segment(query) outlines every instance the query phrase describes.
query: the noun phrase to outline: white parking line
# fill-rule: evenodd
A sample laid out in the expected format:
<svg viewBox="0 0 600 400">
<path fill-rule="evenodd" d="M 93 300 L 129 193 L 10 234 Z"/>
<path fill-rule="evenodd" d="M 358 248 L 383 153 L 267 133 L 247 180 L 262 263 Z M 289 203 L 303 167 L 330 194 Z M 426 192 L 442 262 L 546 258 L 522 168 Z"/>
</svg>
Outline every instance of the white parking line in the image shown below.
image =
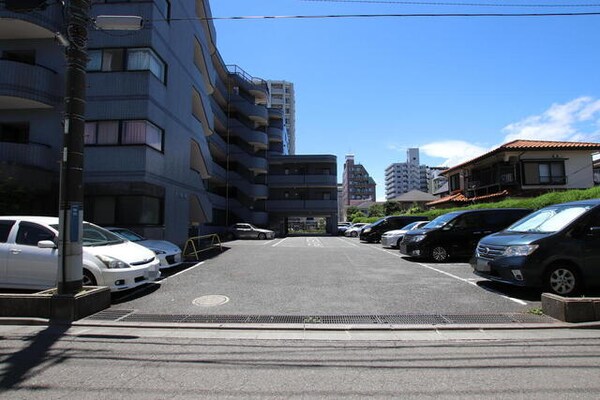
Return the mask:
<svg viewBox="0 0 600 400">
<path fill-rule="evenodd" d="M 452 278 L 463 282 L 468 284 L 479 288 L 476 282 L 471 279 L 465 279 L 442 270 L 438 269 L 426 264 L 416 262 L 415 264 L 420 266 L 442 274 Z M 522 300 L 510 297 L 503 294 L 499 292 L 492 290 L 488 288 L 484 290 L 486 290 L 494 293 L 504 298 L 522 305 L 527 305 L 528 303 Z M 377 250 L 383 251 L 394 256 L 402 258 L 401 254 L 396 254 L 389 251 L 383 248 L 379 248 L 374 246 L 368 246 Z"/>
<path fill-rule="evenodd" d="M 355 247 L 359 247 L 358 245 L 354 243 L 349 240 L 344 239 L 342 238 L 338 237 L 336 238 L 344 243 L 349 244 Z"/>
<path fill-rule="evenodd" d="M 165 278 L 158 282 L 164 282 L 171 278 L 172 278 L 181 274 L 192 270 L 201 265 L 205 263 L 205 261 L 203 261 L 196 264 L 191 267 L 178 272 L 174 274 L 169 276 L 170 277 Z"/>
<path fill-rule="evenodd" d="M 277 246 L 287 239 L 287 237 L 280 240 L 280 241 L 272 245 L 272 247 L 276 247 Z"/>
</svg>

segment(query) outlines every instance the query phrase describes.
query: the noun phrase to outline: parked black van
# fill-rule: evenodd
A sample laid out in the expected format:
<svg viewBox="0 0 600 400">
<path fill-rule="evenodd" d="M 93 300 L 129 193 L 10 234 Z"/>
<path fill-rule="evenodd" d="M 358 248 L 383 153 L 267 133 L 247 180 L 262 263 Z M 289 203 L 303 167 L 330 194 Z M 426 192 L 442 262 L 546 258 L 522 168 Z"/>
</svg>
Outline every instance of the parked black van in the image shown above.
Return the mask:
<svg viewBox="0 0 600 400">
<path fill-rule="evenodd" d="M 429 218 L 422 216 L 387 216 L 362 229 L 359 237 L 361 241 L 372 242 L 377 242 L 381 240 L 382 234 L 388 231 L 402 228 L 408 224 L 413 222 L 426 220 Z"/>
<path fill-rule="evenodd" d="M 565 296 L 577 294 L 585 286 L 600 286 L 600 199 L 588 200 L 558 204 L 541 209 L 518 221 L 503 231 L 485 237 L 479 242 L 474 258 L 470 261 L 476 275 L 489 279 L 519 286 L 540 287 L 556 294 Z"/>
<path fill-rule="evenodd" d="M 451 257 L 470 257 L 473 253 L 478 242 L 482 237 L 501 230 L 533 211 L 529 209 L 503 208 L 505 209 L 481 209 L 450 212 L 436 218 L 422 228 L 415 230 L 406 233 L 400 247 L 400 253 L 417 258 L 430 258 L 437 262 L 447 261 Z"/>
</svg>

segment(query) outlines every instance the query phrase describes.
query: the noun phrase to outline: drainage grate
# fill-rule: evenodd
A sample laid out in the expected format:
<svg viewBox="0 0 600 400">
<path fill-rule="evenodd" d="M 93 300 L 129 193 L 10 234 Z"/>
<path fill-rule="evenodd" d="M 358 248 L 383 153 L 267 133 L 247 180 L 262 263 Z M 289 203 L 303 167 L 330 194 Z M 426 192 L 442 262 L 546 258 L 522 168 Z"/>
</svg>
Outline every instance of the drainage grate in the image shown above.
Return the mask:
<svg viewBox="0 0 600 400">
<path fill-rule="evenodd" d="M 501 324 L 524 323 L 554 323 L 559 322 L 547 316 L 521 313 L 483 314 L 421 314 L 377 315 L 246 315 L 168 314 L 150 314 L 138 313 L 133 310 L 105 310 L 84 319 L 121 322 L 189 323 L 224 324 L 292 324 L 315 325 L 436 325 L 463 324 Z"/>
</svg>

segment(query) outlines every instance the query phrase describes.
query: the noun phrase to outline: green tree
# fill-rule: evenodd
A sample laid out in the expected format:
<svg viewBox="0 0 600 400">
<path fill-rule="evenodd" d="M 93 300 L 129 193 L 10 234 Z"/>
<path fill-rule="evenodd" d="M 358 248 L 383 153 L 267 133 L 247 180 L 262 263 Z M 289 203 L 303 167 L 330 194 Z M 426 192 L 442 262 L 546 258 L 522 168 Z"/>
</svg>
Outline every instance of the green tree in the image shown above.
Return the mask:
<svg viewBox="0 0 600 400">
<path fill-rule="evenodd" d="M 396 201 L 386 201 L 383 206 L 384 208 L 385 215 L 393 215 L 400 214 L 404 211 L 403 210 L 401 203 Z"/>
<path fill-rule="evenodd" d="M 369 207 L 368 213 L 368 217 L 383 217 L 387 214 L 385 214 L 384 205 L 375 203 Z"/>
</svg>

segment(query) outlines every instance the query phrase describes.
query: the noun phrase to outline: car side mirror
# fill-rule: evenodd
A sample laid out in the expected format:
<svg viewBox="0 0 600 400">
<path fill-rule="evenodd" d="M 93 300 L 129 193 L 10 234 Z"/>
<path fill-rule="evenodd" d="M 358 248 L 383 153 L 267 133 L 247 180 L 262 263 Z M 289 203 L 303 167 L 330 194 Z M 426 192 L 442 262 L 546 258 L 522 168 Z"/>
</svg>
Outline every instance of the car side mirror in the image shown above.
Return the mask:
<svg viewBox="0 0 600 400">
<path fill-rule="evenodd" d="M 40 240 L 37 245 L 39 248 L 46 249 L 53 249 L 57 248 L 56 242 L 55 244 L 54 241 L 50 240 Z"/>
</svg>

